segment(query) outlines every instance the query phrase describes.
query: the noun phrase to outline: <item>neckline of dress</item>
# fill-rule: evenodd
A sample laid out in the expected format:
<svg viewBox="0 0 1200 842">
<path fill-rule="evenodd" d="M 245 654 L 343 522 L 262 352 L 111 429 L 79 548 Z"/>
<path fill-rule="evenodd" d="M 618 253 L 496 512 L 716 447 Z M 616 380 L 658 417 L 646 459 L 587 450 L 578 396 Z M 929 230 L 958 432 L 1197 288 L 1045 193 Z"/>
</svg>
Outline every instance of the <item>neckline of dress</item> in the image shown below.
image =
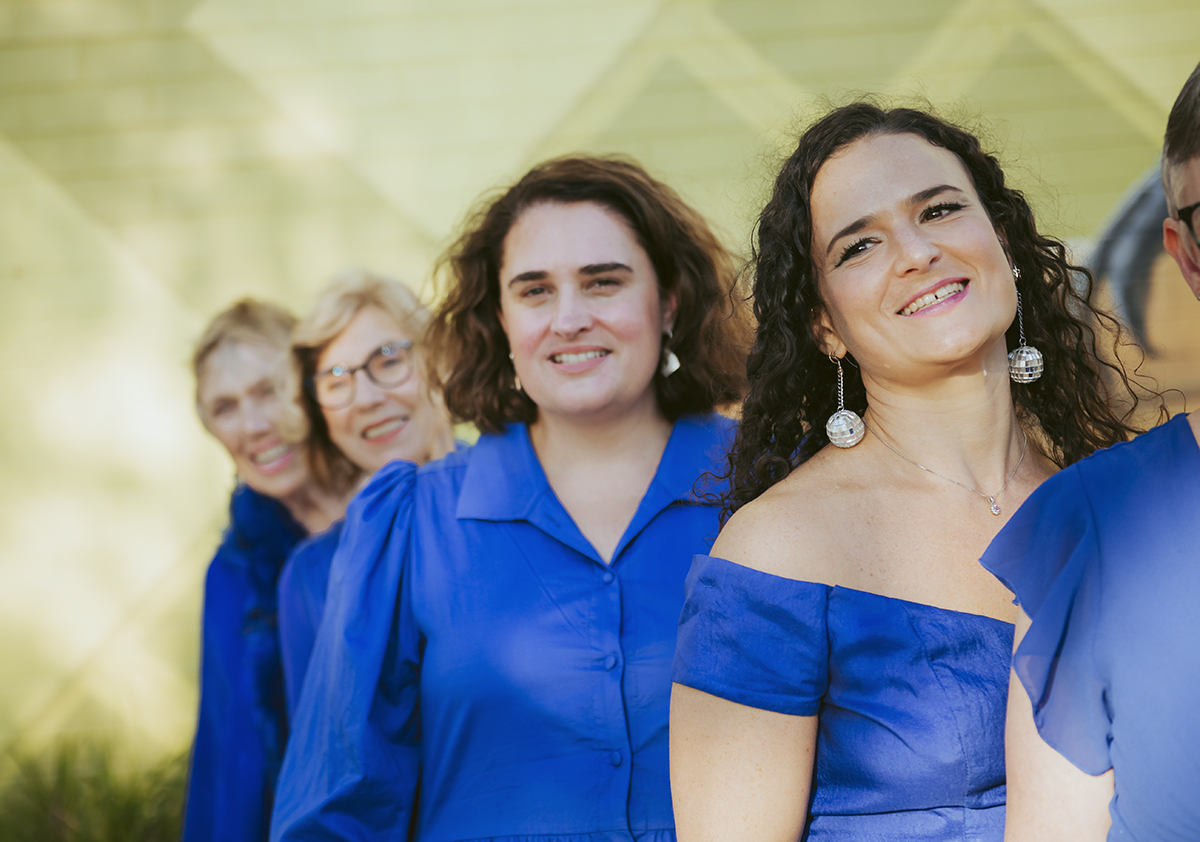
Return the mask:
<svg viewBox="0 0 1200 842">
<path fill-rule="evenodd" d="M 1013 623 L 987 615 L 929 604 L 845 586 L 792 578 L 749 567 L 715 556 L 706 557 L 764 576 L 800 585 L 823 588 L 830 592 L 841 592 L 856 596 L 868 597 L 934 612 L 957 615 L 975 620 L 982 620 L 1003 625 L 1009 628 L 1015 627 Z"/>
</svg>

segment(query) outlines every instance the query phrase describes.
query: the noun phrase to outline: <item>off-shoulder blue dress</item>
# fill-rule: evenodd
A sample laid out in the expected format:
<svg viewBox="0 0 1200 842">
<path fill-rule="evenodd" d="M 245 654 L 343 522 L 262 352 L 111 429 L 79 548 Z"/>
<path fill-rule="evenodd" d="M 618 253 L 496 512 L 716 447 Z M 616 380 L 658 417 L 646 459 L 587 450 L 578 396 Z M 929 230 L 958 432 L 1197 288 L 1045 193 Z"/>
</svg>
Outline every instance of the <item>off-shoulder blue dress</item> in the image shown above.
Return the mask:
<svg viewBox="0 0 1200 842">
<path fill-rule="evenodd" d="M 785 714 L 820 717 L 811 796 L 804 840 L 937 840 L 1002 840 L 1004 826 L 1005 780 L 1003 733 L 1013 625 L 991 618 L 948 610 L 851 589 L 783 578 L 710 556 L 697 555 L 689 574 L 673 673 L 675 682 L 745 705 Z"/>
<path fill-rule="evenodd" d="M 1012 590 L 1032 623 L 1014 656 L 1014 669 L 1032 701 L 1035 722 L 1042 737 L 1083 772 L 1097 776 L 1113 768 L 1115 781 L 1110 840 L 1200 840 L 1200 450 L 1186 416 L 1178 416 L 1163 426 L 1083 460 L 1055 475 L 1032 494 L 988 548 L 982 562 Z"/>
<path fill-rule="evenodd" d="M 553 493 L 522 424 L 480 438 L 475 446 L 419 468 L 399 461 L 383 468 L 351 504 L 333 561 L 326 607 L 301 693 L 278 791 L 271 832 L 274 840 L 420 840 L 424 842 L 501 839 L 517 842 L 674 842 L 668 763 L 670 671 L 686 573 L 693 553 L 707 549 L 718 531 L 717 508 L 696 486 L 702 475 L 720 465 L 732 436 L 732 422 L 714 415 L 678 419 L 652 481 L 609 564 L 604 564 Z"/>
<path fill-rule="evenodd" d="M 287 723 L 276 614 L 276 583 L 285 558 L 306 532 L 280 502 L 239 484 L 230 500 L 230 523 L 206 576 L 203 615 L 199 717 L 191 760 L 182 835 L 184 842 L 261 842 L 266 839 L 273 796 L 287 736 Z"/>
</svg>

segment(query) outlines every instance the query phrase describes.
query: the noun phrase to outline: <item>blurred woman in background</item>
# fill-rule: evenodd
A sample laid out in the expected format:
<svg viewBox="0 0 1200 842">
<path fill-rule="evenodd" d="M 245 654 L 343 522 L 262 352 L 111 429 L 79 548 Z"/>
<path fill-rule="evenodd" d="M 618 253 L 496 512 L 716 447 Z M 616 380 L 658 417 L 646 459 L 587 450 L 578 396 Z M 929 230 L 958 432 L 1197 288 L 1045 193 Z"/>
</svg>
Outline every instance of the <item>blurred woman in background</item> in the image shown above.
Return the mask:
<svg viewBox="0 0 1200 842">
<path fill-rule="evenodd" d="M 183 834 L 184 842 L 259 842 L 266 838 L 273 795 L 287 734 L 276 612 L 276 586 L 282 565 L 295 544 L 307 535 L 324 529 L 344 511 L 345 495 L 317 480 L 309 468 L 306 420 L 302 411 L 286 394 L 293 316 L 277 306 L 246 298 L 213 318 L 193 352 L 197 412 L 206 429 L 223 445 L 233 460 L 238 482 L 230 502 L 230 523 L 207 573 L 204 599 L 199 719 L 191 761 Z"/>
<path fill-rule="evenodd" d="M 351 505 L 330 576 L 330 593 L 284 768 L 271 835 L 277 839 L 413 838 L 430 841 L 498 838 L 673 840 L 667 764 L 669 671 L 687 566 L 717 532 L 717 508 L 696 486 L 723 457 L 733 423 L 712 411 L 741 397 L 747 323 L 730 294 L 736 277 L 731 259 L 699 215 L 634 163 L 613 159 L 563 158 L 539 165 L 473 217 L 445 260 L 453 282 L 431 325 L 429 348 L 452 416 L 478 425 L 480 441 L 422 469 L 401 461 L 384 468 Z"/>
<path fill-rule="evenodd" d="M 431 391 L 422 372 L 419 344 L 429 313 L 406 285 L 357 270 L 338 278 L 324 291 L 307 317 L 295 329 L 291 346 L 301 385 L 301 401 L 311 429 L 309 452 L 313 473 L 324 483 L 344 494 L 353 492 L 382 467 L 396 458 L 422 464 L 447 454 L 454 444 L 448 415 L 438 393 Z M 279 582 L 279 621 L 288 709 L 294 711 L 325 604 L 329 567 L 345 522 L 339 519 L 329 529 L 302 542 L 288 560 Z"/>
</svg>

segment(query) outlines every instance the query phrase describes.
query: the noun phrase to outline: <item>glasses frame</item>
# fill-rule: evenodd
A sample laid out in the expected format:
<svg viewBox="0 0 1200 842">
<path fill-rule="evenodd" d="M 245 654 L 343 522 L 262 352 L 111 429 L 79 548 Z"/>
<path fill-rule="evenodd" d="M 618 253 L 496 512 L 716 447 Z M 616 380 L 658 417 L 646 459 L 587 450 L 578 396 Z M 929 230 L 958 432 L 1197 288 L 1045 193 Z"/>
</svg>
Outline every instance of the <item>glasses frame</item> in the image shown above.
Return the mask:
<svg viewBox="0 0 1200 842">
<path fill-rule="evenodd" d="M 405 340 L 400 342 L 390 342 L 382 345 L 370 354 L 363 363 L 357 366 L 348 366 L 336 365 L 325 371 L 316 373 L 306 381 L 306 386 L 314 401 L 323 409 L 340 409 L 349 406 L 354 402 L 356 396 L 357 372 L 362 371 L 377 386 L 382 389 L 392 389 L 401 386 L 411 378 L 414 369 L 411 357 L 413 342 Z M 345 400 L 333 404 L 322 402 L 317 386 L 317 380 L 325 375 L 332 375 L 338 377 L 347 377 L 350 387 Z M 370 367 L 375 360 L 381 357 L 390 357 L 395 352 L 400 360 L 407 363 L 407 368 L 403 376 L 395 382 L 387 383 L 381 382 L 372 371 Z"/>
<path fill-rule="evenodd" d="M 1180 209 L 1177 213 L 1178 218 L 1188 229 L 1192 237 L 1198 248 L 1200 248 L 1200 238 L 1197 234 L 1194 223 L 1193 218 L 1195 212 L 1200 206 L 1200 202 L 1198 202 Z"/>
</svg>

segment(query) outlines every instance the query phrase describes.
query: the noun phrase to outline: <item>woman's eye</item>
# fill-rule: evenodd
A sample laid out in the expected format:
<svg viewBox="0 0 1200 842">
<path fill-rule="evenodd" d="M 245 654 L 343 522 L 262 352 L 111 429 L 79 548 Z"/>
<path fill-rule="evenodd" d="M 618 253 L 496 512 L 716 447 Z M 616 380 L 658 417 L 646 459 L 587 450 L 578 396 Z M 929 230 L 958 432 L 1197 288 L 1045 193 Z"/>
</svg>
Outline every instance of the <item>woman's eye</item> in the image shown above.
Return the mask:
<svg viewBox="0 0 1200 842">
<path fill-rule="evenodd" d="M 848 260 L 864 252 L 869 248 L 873 241 L 867 238 L 865 238 L 854 242 L 849 245 L 843 250 L 834 268 L 840 266 Z"/>
<path fill-rule="evenodd" d="M 230 401 L 222 401 L 217 403 L 211 408 L 210 413 L 211 417 L 221 417 L 229 414 L 235 409 L 235 404 Z"/>
<path fill-rule="evenodd" d="M 963 205 L 956 203 L 944 203 L 928 207 L 923 214 L 924 219 L 935 219 L 944 217 L 962 209 Z"/>
<path fill-rule="evenodd" d="M 620 281 L 615 278 L 597 278 L 592 281 L 592 286 L 596 288 L 605 289 L 609 289 L 620 286 Z"/>
<path fill-rule="evenodd" d="M 544 286 L 533 286 L 527 288 L 521 292 L 521 298 L 527 298 L 536 297 L 545 294 L 547 291 Z"/>
</svg>

